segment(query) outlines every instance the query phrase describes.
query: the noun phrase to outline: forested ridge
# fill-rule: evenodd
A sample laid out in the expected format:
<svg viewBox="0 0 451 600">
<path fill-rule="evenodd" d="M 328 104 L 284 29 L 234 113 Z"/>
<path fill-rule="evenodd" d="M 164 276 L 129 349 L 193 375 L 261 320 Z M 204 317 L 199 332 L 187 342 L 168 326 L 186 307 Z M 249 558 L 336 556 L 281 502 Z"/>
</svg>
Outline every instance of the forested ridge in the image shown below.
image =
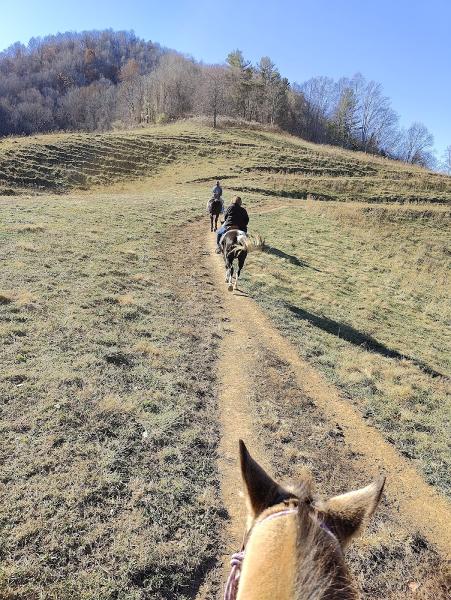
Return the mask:
<svg viewBox="0 0 451 600">
<path fill-rule="evenodd" d="M 29 134 L 61 130 L 75 130 L 90 131 L 132 127 L 145 123 L 159 123 L 187 116 L 202 115 L 210 117 L 215 125 L 219 117 L 225 116 L 277 127 L 310 141 L 330 144 L 383 155 L 426 166 L 435 166 L 436 162 L 432 153 L 433 137 L 422 123 L 414 123 L 406 130 L 399 128 L 399 118 L 378 82 L 368 81 L 360 74 L 336 81 L 327 77 L 316 77 L 302 83 L 290 83 L 279 71 L 269 57 L 263 57 L 255 66 L 246 60 L 240 50 L 231 51 L 223 65 L 207 65 L 150 41 L 141 40 L 132 32 L 106 30 L 77 33 L 70 32 L 30 40 L 27 46 L 17 43 L 0 53 L 0 136 Z M 442 166 L 449 171 L 451 164 L 451 147 Z"/>
</svg>

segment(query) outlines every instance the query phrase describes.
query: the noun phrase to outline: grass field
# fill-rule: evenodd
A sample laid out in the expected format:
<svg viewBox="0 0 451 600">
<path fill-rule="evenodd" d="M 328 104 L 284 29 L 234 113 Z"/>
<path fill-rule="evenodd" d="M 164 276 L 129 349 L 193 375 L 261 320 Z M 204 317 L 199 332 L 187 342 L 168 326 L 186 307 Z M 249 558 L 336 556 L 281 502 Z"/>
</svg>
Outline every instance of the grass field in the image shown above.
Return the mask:
<svg viewBox="0 0 451 600">
<path fill-rule="evenodd" d="M 317 146 L 280 134 L 232 127 L 215 131 L 194 121 L 130 132 L 98 134 L 61 134 L 0 141 L 0 246 L 2 265 L 0 276 L 1 406 L 0 437 L 0 598 L 8 600 L 48 598 L 81 599 L 195 598 L 205 574 L 215 567 L 226 517 L 220 495 L 216 460 L 218 437 L 216 369 L 219 343 L 228 326 L 220 295 L 202 258 L 205 250 L 189 237 L 207 224 L 201 221 L 213 178 L 221 177 L 227 199 L 240 190 L 251 215 L 251 226 L 267 240 L 264 252 L 249 256 L 241 286 L 266 310 L 275 324 L 316 368 L 438 489 L 449 493 L 449 296 L 449 256 L 450 178 L 375 157 Z M 318 416 L 299 426 L 309 406 L 288 404 L 300 396 L 274 375 L 274 389 L 256 375 L 255 398 L 269 397 L 266 403 L 257 403 L 256 415 L 276 469 L 281 470 L 276 445 L 283 440 L 284 454 L 322 465 L 323 476 L 339 485 L 359 479 L 357 464 L 336 480 L 320 455 L 332 451 L 313 437 Z M 351 560 L 362 576 L 364 598 L 401 598 L 407 580 L 438 569 L 438 557 L 421 539 L 397 537 L 391 528 L 384 539 L 363 542 Z M 285 371 L 269 353 L 260 360 L 273 373 Z M 313 436 L 304 457 L 299 452 L 302 435 Z M 421 598 L 438 598 L 438 587 L 430 587 Z M 276 384 L 287 397 L 275 407 Z"/>
<path fill-rule="evenodd" d="M 447 324 L 450 318 L 449 289 L 449 244 L 448 212 L 424 216 L 424 208 L 373 210 L 358 205 L 346 206 L 309 202 L 301 207 L 291 207 L 254 217 L 254 224 L 268 241 L 266 252 L 256 256 L 249 266 L 250 287 L 255 298 L 266 307 L 282 329 L 296 344 L 300 353 L 311 361 L 333 381 L 360 410 L 365 418 L 379 427 L 404 455 L 416 461 L 430 483 L 450 493 L 449 418 L 450 335 Z"/>
<path fill-rule="evenodd" d="M 0 598 L 126 598 L 157 597 L 163 588 L 167 598 L 191 598 L 215 555 L 221 506 L 216 494 L 217 476 L 214 454 L 217 437 L 213 384 L 219 327 L 203 312 L 203 301 L 215 293 L 201 288 L 202 274 L 196 265 L 187 265 L 179 243 L 167 239 L 177 197 L 177 213 L 191 214 L 190 199 L 174 196 L 174 190 L 149 197 L 141 191 L 127 196 L 127 205 L 118 193 L 89 196 L 41 197 L 35 201 L 11 200 L 2 203 L 2 246 L 1 339 L 2 343 L 1 498 L 1 557 Z"/>
<path fill-rule="evenodd" d="M 444 204 L 451 202 L 451 185 L 449 177 L 385 159 L 360 153 L 353 153 L 334 147 L 319 146 L 305 142 L 296 137 L 263 131 L 231 127 L 215 130 L 192 121 L 187 121 L 172 125 L 142 129 L 136 131 L 92 134 L 55 134 L 0 140 L 0 189 L 5 194 L 14 194 L 23 190 L 64 192 L 73 189 L 85 189 L 114 182 L 153 175 L 167 165 L 196 162 L 203 167 L 214 166 L 209 176 L 222 176 L 228 188 L 243 192 L 254 192 L 264 196 L 327 200 L 399 203 L 424 202 Z M 191 179 L 195 179 L 196 170 L 191 170 Z"/>
</svg>

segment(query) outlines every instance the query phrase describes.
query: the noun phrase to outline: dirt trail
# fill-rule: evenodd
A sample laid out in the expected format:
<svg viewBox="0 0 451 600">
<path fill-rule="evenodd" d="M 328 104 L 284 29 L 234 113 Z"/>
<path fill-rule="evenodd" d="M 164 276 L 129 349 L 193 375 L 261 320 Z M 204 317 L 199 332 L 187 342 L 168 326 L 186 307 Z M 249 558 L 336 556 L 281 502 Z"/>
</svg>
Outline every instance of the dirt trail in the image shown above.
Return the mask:
<svg viewBox="0 0 451 600">
<path fill-rule="evenodd" d="M 222 438 L 220 449 L 220 468 L 224 501 L 231 520 L 230 528 L 226 536 L 228 555 L 239 546 L 245 521 L 244 502 L 239 492 L 241 485 L 237 451 L 237 440 L 241 437 L 247 441 L 251 450 L 262 464 L 267 466 L 264 454 L 252 427 L 252 412 L 248 399 L 250 379 L 248 374 L 259 367 L 255 363 L 259 348 L 264 344 L 289 365 L 295 375 L 298 384 L 306 395 L 311 398 L 326 417 L 339 423 L 344 432 L 346 443 L 351 450 L 361 455 L 362 466 L 370 475 L 387 474 L 386 494 L 391 504 L 398 512 L 399 521 L 410 531 L 413 525 L 419 531 L 446 556 L 451 553 L 451 511 L 447 500 L 426 483 L 411 464 L 392 447 L 375 428 L 368 426 L 357 411 L 344 399 L 340 396 L 338 390 L 326 382 L 315 369 L 299 357 L 294 346 L 281 335 L 268 318 L 252 299 L 240 293 L 229 293 L 224 282 L 223 260 L 214 254 L 214 237 L 209 233 L 207 244 L 215 279 L 223 289 L 224 313 L 229 319 L 229 330 L 222 343 L 219 379 Z M 236 357 L 240 349 L 247 358 L 232 371 L 229 365 L 237 364 Z"/>
<path fill-rule="evenodd" d="M 241 331 L 238 322 L 232 317 L 230 327 L 221 348 L 221 354 L 220 365 L 218 374 L 220 394 L 220 415 L 222 435 L 219 451 L 220 455 L 220 469 L 222 476 L 221 490 L 230 519 L 228 530 L 226 556 L 237 550 L 241 543 L 246 519 L 246 510 L 244 496 L 240 491 L 242 487 L 238 455 L 238 439 L 244 439 L 248 443 L 254 456 L 265 468 L 270 469 L 264 454 L 253 429 L 251 414 L 248 397 L 249 392 L 248 385 L 250 378 L 250 371 L 256 368 L 255 361 L 253 357 L 253 343 L 248 334 Z M 237 354 L 246 356 L 246 361 L 236 361 Z M 231 314 L 228 299 L 226 305 L 227 314 Z M 235 365 L 233 369 L 229 367 Z"/>
</svg>

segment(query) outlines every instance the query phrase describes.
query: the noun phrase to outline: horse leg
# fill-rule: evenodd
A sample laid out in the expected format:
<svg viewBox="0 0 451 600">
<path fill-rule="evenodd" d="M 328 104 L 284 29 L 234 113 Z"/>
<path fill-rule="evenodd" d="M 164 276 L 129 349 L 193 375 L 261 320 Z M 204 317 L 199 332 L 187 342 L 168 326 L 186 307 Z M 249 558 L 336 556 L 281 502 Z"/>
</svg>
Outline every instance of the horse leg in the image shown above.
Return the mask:
<svg viewBox="0 0 451 600">
<path fill-rule="evenodd" d="M 228 259 L 226 250 L 223 251 L 223 255 L 225 266 L 225 271 L 226 273 L 225 278 L 225 282 L 228 283 L 229 277 L 230 264 Z"/>
<path fill-rule="evenodd" d="M 219 216 L 219 213 L 215 215 L 215 219 L 214 230 L 216 233 L 217 229 L 218 220 Z"/>
<path fill-rule="evenodd" d="M 233 274 L 233 257 L 231 260 L 228 255 L 226 258 L 226 283 L 228 283 L 228 290 L 232 292 L 233 286 L 232 282 Z"/>
<path fill-rule="evenodd" d="M 234 271 L 233 264 L 230 265 L 229 275 L 228 286 L 228 290 L 231 291 L 233 290 L 233 275 Z"/>
<path fill-rule="evenodd" d="M 247 254 L 246 252 L 241 252 L 238 258 L 238 266 L 237 273 L 234 286 L 234 290 L 237 290 L 239 276 L 244 265 L 244 264 Z"/>
<path fill-rule="evenodd" d="M 235 277 L 235 281 L 233 286 L 233 290 L 237 290 L 239 276 L 240 272 L 239 267 L 238 269 Z"/>
<path fill-rule="evenodd" d="M 213 231 L 213 214 L 210 214 L 211 230 L 212 233 Z M 215 230 L 216 232 L 216 227 Z"/>
</svg>

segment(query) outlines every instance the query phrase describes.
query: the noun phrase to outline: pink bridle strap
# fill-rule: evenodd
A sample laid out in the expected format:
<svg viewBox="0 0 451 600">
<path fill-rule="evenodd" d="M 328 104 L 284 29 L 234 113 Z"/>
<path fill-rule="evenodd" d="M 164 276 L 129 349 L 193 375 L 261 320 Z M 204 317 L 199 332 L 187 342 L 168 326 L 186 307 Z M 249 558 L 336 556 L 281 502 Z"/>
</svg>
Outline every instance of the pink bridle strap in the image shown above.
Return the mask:
<svg viewBox="0 0 451 600">
<path fill-rule="evenodd" d="M 239 552 L 232 555 L 231 562 L 231 571 L 227 580 L 225 588 L 224 596 L 224 600 L 236 600 L 237 596 L 239 579 L 241 574 L 242 563 L 244 559 L 245 554 L 244 550 Z"/>
<path fill-rule="evenodd" d="M 242 568 L 242 564 L 245 556 L 245 547 L 240 552 L 233 554 L 231 558 L 231 571 L 226 583 L 224 595 L 224 600 L 236 600 L 238 591 L 238 587 Z M 291 508 L 273 513 L 267 516 L 260 521 L 258 521 L 253 525 L 255 526 L 278 517 L 296 513 L 298 512 L 298 508 Z"/>
</svg>

